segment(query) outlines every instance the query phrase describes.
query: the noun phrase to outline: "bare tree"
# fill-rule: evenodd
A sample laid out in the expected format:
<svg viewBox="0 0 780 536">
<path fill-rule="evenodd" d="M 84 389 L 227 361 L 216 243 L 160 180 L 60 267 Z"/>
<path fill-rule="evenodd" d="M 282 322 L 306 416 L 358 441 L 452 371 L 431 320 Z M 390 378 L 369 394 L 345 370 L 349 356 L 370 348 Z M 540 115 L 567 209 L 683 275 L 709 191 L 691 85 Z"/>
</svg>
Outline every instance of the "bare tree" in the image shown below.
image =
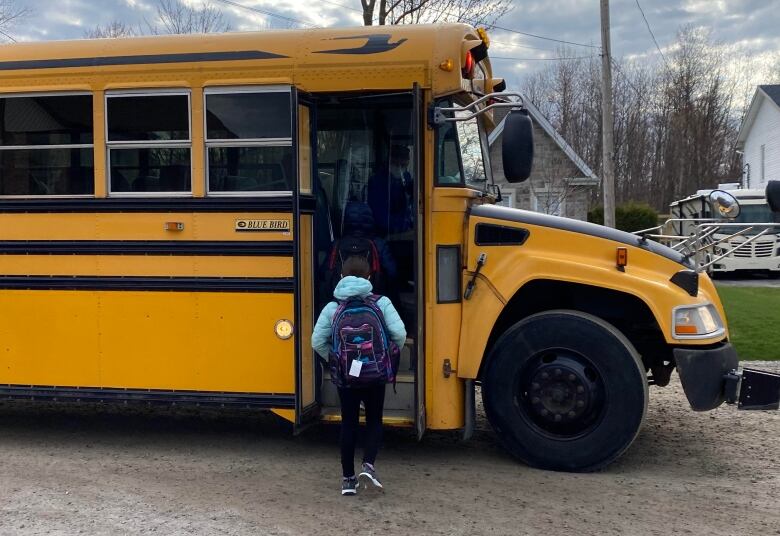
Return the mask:
<svg viewBox="0 0 780 536">
<path fill-rule="evenodd" d="M 734 64 L 724 47 L 713 41 L 708 33 L 691 27 L 682 27 L 666 62 L 653 65 L 643 60 L 615 62 L 614 97 L 616 194 L 618 202 L 643 201 L 662 211 L 673 200 L 739 176 L 739 167 L 733 149 L 743 105 L 734 95 L 739 92 L 737 78 L 725 70 L 727 65 Z M 601 167 L 600 73 L 597 58 L 565 60 L 573 54 L 565 49 L 557 52 L 564 59 L 528 77 L 524 84 L 524 93 L 544 114 L 563 137 L 591 168 L 598 171 Z"/>
<path fill-rule="evenodd" d="M 12 29 L 26 17 L 33 13 L 28 7 L 20 6 L 15 0 L 0 0 L 0 40 L 9 41 L 16 41 L 12 34 Z"/>
<path fill-rule="evenodd" d="M 360 0 L 363 13 L 364 24 L 370 26 L 376 21 L 377 25 L 398 24 L 410 24 L 444 22 L 462 22 L 489 27 L 512 9 L 512 0 Z"/>
<path fill-rule="evenodd" d="M 199 6 L 185 4 L 180 0 L 158 0 L 157 10 L 157 23 L 146 22 L 151 34 L 180 34 L 225 32 L 231 29 L 221 10 L 213 6 L 208 0 L 204 0 Z"/>
<path fill-rule="evenodd" d="M 140 29 L 136 29 L 129 25 L 121 21 L 116 20 L 103 25 L 98 25 L 84 32 L 84 37 L 89 39 L 112 38 L 132 37 L 141 34 Z"/>
</svg>

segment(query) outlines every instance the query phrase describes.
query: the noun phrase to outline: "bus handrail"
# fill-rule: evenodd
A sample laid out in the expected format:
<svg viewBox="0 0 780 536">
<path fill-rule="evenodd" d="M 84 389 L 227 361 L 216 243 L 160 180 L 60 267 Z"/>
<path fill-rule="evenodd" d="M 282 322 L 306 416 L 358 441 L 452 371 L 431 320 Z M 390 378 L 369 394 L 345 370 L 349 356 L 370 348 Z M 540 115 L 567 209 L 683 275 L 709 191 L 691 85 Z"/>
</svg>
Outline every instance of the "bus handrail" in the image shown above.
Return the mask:
<svg viewBox="0 0 780 536">
<path fill-rule="evenodd" d="M 435 125 L 439 125 L 448 122 L 454 122 L 467 121 L 476 117 L 494 108 L 522 108 L 522 94 L 511 92 L 493 92 L 485 95 L 467 105 L 458 107 L 434 107 L 432 120 Z M 471 111 L 469 115 L 447 117 L 446 113 L 453 113 L 465 110 Z M 476 108 L 481 104 L 491 99 L 502 99 L 498 102 L 494 102 L 482 108 Z M 518 99 L 514 101 L 504 100 L 507 97 L 515 97 Z"/>
</svg>

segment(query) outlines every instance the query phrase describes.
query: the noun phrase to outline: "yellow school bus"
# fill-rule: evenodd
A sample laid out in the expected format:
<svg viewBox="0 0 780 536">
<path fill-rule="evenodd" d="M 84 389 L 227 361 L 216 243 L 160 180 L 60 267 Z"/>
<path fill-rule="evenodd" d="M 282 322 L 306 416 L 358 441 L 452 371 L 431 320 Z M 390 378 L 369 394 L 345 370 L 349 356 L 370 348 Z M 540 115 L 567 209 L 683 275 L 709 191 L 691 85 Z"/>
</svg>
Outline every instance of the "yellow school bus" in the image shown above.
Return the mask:
<svg viewBox="0 0 780 536">
<path fill-rule="evenodd" d="M 717 407 L 739 381 L 722 380 L 738 363 L 724 323 L 725 315 L 712 283 L 684 255 L 648 240 L 590 224 L 497 206 L 487 145 L 495 108 L 511 107 L 504 131 L 504 167 L 511 182 L 526 179 L 531 163 L 530 123 L 519 99 L 509 98 L 490 67 L 488 36 L 467 24 L 291 31 L 12 44 L 0 48 L 0 395 L 6 398 L 217 405 L 270 410 L 300 428 L 316 421 L 338 421 L 338 399 L 310 346 L 313 321 L 333 290 L 325 274 L 334 243 L 347 232 L 350 206 L 370 207 L 372 232 L 387 253 L 388 290 L 408 327 L 396 392 L 388 391 L 385 422 L 424 430 L 473 430 L 478 387 L 497 436 L 512 454 L 532 465 L 551 469 L 588 470 L 604 466 L 625 450 L 636 436 L 646 412 L 649 384 L 665 385 L 676 365 L 694 410 Z"/>
</svg>

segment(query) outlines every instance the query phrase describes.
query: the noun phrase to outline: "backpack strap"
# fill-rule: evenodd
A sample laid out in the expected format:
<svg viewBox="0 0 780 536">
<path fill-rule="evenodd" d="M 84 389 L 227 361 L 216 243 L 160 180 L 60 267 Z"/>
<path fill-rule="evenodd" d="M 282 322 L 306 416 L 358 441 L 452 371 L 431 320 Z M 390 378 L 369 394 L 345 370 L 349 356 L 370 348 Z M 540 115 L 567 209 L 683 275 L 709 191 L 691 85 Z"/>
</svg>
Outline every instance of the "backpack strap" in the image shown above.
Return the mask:
<svg viewBox="0 0 780 536">
<path fill-rule="evenodd" d="M 329 270 L 335 269 L 336 264 L 336 260 L 338 257 L 338 249 L 339 241 L 335 241 L 333 245 L 329 256 L 327 265 Z"/>
<path fill-rule="evenodd" d="M 369 239 L 371 249 L 372 257 L 371 270 L 372 274 L 381 274 L 381 265 L 379 257 L 378 250 L 374 241 L 374 240 Z"/>
</svg>

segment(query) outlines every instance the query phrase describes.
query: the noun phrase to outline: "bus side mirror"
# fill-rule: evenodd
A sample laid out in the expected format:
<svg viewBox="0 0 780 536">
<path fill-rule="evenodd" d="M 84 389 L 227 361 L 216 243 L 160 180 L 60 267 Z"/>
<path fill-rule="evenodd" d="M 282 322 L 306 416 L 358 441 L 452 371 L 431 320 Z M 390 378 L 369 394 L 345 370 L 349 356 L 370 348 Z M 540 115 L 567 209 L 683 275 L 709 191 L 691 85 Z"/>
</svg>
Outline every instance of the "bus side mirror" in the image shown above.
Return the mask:
<svg viewBox="0 0 780 536">
<path fill-rule="evenodd" d="M 771 210 L 776 213 L 780 213 L 780 181 L 776 180 L 772 180 L 767 183 L 766 192 L 766 196 L 767 202 Z"/>
<path fill-rule="evenodd" d="M 736 218 L 740 212 L 740 206 L 736 198 L 731 194 L 722 190 L 713 190 L 709 195 L 709 202 L 713 213 L 718 217 L 732 219 Z"/>
<path fill-rule="evenodd" d="M 512 109 L 506 117 L 502 138 L 502 154 L 504 174 L 508 182 L 513 183 L 523 182 L 530 177 L 533 160 L 533 125 L 526 109 Z"/>
</svg>

